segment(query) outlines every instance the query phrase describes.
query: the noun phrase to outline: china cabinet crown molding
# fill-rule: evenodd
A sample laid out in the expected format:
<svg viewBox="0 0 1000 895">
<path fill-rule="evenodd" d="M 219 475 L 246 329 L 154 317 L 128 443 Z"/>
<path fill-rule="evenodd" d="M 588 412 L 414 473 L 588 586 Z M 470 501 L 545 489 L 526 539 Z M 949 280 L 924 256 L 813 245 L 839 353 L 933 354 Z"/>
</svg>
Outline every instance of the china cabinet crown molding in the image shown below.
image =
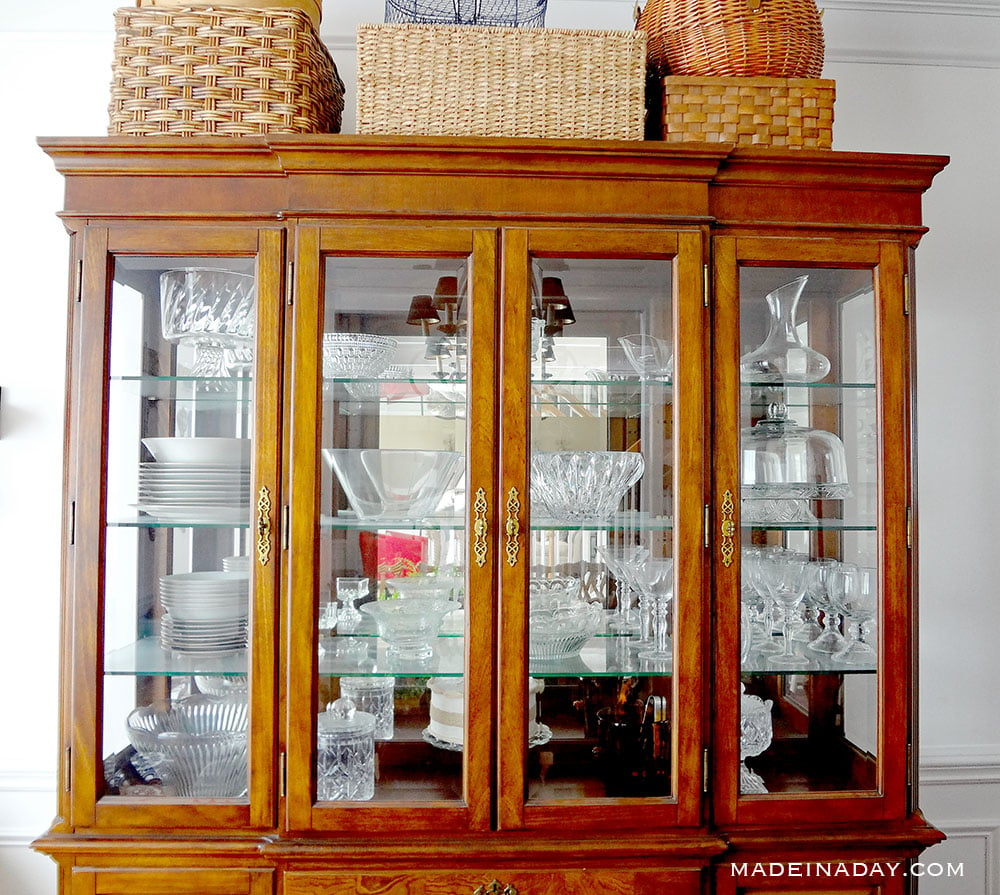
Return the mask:
<svg viewBox="0 0 1000 895">
<path fill-rule="evenodd" d="M 589 890 L 640 895 L 769 890 L 734 877 L 739 861 L 909 860 L 942 837 L 919 813 L 911 782 L 916 727 L 914 538 L 904 519 L 913 517 L 911 252 L 925 231 L 920 202 L 947 157 L 633 142 L 278 135 L 244 139 L 39 138 L 67 185 L 61 216 L 73 236 L 65 528 L 64 581 L 61 747 L 66 755 L 57 822 L 34 845 L 58 861 L 63 895 L 173 891 L 186 895 L 337 895 L 500 892 L 551 895 Z M 322 536 L 344 549 L 379 524 L 321 506 L 321 439 L 379 429 L 352 388 L 373 383 L 324 375 L 320 334 L 330 327 L 337 275 L 364 287 L 374 263 L 401 257 L 433 272 L 429 291 L 448 261 L 465 273 L 468 367 L 437 378 L 396 372 L 373 400 L 403 420 L 414 390 L 436 387 L 435 417 L 469 453 L 470 494 L 482 493 L 475 520 L 436 520 L 437 530 L 477 541 L 466 571 L 478 628 L 461 629 L 479 651 L 461 659 L 471 693 L 469 718 L 452 718 L 471 754 L 441 749 L 430 763 L 460 767 L 458 794 L 336 803 L 316 799 L 316 707 L 326 703 L 316 654 Z M 167 569 L 163 545 L 183 538 L 147 518 L 112 520 L 106 470 L 91 445 L 108 443 L 110 386 L 145 426 L 183 417 L 188 385 L 269 436 L 254 446 L 251 532 L 259 549 L 253 588 L 249 795 L 237 798 L 106 797 L 100 726 L 104 688 L 144 676 L 103 655 L 106 528 L 146 531 L 149 590 Z M 607 525 L 531 518 L 528 508 L 533 427 L 563 414 L 605 424 L 602 448 L 641 449 L 664 502 L 661 513 L 641 515 L 636 531 L 669 551 L 678 579 L 672 665 L 655 673 L 649 703 L 672 706 L 663 796 L 633 798 L 586 778 L 563 797 L 531 801 L 526 747 L 510 748 L 511 731 L 526 741 L 525 678 L 626 688 L 631 676 L 609 662 L 594 678 L 583 664 L 541 672 L 528 659 L 529 572 L 518 553 L 536 534 L 576 528 L 590 536 Z M 792 410 L 866 448 L 870 428 L 883 436 L 873 517 L 858 521 L 828 507 L 812 521 L 739 523 L 740 426 L 765 416 L 768 385 L 740 382 L 742 292 L 775 290 L 802 269 L 809 269 L 823 314 L 804 315 L 814 348 L 849 353 L 859 375 L 793 385 Z M 881 655 L 871 667 L 797 666 L 746 673 L 740 659 L 740 549 L 785 539 L 790 531 L 824 555 L 858 542 L 871 548 L 899 591 L 885 597 Z M 144 301 L 149 355 L 170 358 L 150 309 L 158 307 L 158 272 L 189 258 L 257 271 L 257 393 L 237 356 L 231 391 L 164 366 L 115 379 L 108 372 L 115 287 Z M 672 338 L 673 366 L 657 378 L 597 369 L 596 378 L 559 378 L 530 368 L 532 300 L 542 341 L 589 311 L 550 280 L 595 258 L 655 297 L 632 317 Z M 740 790 L 740 676 L 781 707 L 780 747 L 768 772 L 784 789 L 755 795 Z M 866 746 L 846 741 L 841 690 L 871 685 L 878 721 Z M 459 356 L 454 296 L 442 293 L 431 317 Z M 146 701 L 178 667 L 167 665 L 126 696 Z M 812 736 L 838 740 L 818 761 L 794 757 Z M 592 731 L 574 747 L 584 763 L 609 746 Z M 589 310 L 610 345 L 619 325 L 594 304 Z M 812 880 L 802 890 L 844 892 L 857 882 Z M 380 746 L 390 767 L 393 748 L 434 745 L 418 736 Z M 428 523 L 396 520 L 403 541 Z M 337 320 L 365 320 L 364 298 Z M 885 895 L 903 895 L 904 880 L 886 881 Z M 748 326 L 764 319 L 745 301 Z M 568 704 L 588 711 L 587 693 Z"/>
</svg>

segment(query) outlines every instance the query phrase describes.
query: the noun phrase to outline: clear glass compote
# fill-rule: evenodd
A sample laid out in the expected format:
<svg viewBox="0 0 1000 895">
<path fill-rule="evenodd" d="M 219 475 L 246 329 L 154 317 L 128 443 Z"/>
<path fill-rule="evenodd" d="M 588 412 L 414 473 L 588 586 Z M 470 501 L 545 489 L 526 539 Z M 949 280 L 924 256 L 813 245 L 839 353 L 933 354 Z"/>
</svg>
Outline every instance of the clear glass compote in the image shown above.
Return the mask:
<svg viewBox="0 0 1000 895">
<path fill-rule="evenodd" d="M 617 605 L 616 616 L 608 622 L 611 629 L 618 632 L 633 632 L 639 621 L 632 611 L 632 594 L 640 592 L 633 569 L 649 558 L 649 550 L 643 546 L 635 545 L 617 549 L 600 544 L 597 549 L 598 555 L 615 577 Z"/>
<path fill-rule="evenodd" d="M 745 692 L 745 685 L 741 683 L 740 750 L 740 764 L 739 769 L 741 794 L 766 794 L 768 790 L 762 778 L 745 765 L 745 759 L 762 754 L 771 744 L 773 731 L 771 715 L 772 700 L 765 700 Z"/>
<path fill-rule="evenodd" d="M 770 596 L 783 610 L 782 631 L 783 651 L 771 657 L 769 661 L 770 666 L 787 668 L 808 665 L 809 661 L 797 653 L 791 636 L 795 609 L 804 597 L 807 585 L 806 571 L 808 567 L 808 557 L 803 554 L 784 552 L 764 555 L 760 565 L 762 581 Z"/>
<path fill-rule="evenodd" d="M 671 662 L 673 657 L 671 638 L 671 607 L 674 589 L 673 558 L 648 559 L 634 567 L 637 584 L 650 609 L 652 617 L 652 639 L 642 643 L 637 654 L 638 659 L 662 662 Z M 643 630 L 643 640 L 647 632 Z M 635 642 L 630 646 L 638 646 Z"/>
<path fill-rule="evenodd" d="M 843 565 L 839 561 L 832 559 L 819 559 L 810 564 L 808 592 L 812 594 L 817 606 L 823 613 L 822 633 L 808 643 L 808 650 L 824 656 L 830 656 L 846 647 L 846 641 L 840 632 L 840 616 L 833 603 L 830 590 L 836 575 Z"/>
<path fill-rule="evenodd" d="M 878 569 L 850 564 L 844 564 L 841 570 L 832 578 L 831 597 L 834 604 L 846 617 L 849 636 L 843 649 L 833 655 L 833 661 L 843 664 L 858 666 L 873 666 L 877 659 L 877 651 L 867 640 L 867 627 L 876 614 L 878 601 Z"/>
<path fill-rule="evenodd" d="M 369 595 L 369 579 L 365 577 L 337 577 L 336 582 L 337 599 L 340 605 L 337 623 L 340 633 L 353 633 L 364 618 L 356 605 Z"/>
</svg>

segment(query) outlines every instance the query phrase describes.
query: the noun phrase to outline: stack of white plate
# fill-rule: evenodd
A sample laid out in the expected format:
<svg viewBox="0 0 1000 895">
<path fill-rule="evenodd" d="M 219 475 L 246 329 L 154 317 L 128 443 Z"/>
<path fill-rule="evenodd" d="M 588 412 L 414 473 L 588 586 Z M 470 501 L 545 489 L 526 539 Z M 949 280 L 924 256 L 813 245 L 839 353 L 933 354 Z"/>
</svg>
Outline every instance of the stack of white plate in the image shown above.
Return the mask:
<svg viewBox="0 0 1000 895">
<path fill-rule="evenodd" d="M 200 523 L 241 524 L 249 520 L 250 487 L 249 440 L 233 438 L 150 438 L 142 440 L 156 460 L 140 463 L 138 489 L 138 509 L 163 521 Z"/>
<path fill-rule="evenodd" d="M 245 648 L 247 641 L 249 602 L 249 581 L 247 573 L 217 571 L 169 574 L 160 578 L 160 600 L 166 612 L 161 619 L 160 640 L 162 648 L 177 652 L 202 655 L 219 655 Z"/>
</svg>

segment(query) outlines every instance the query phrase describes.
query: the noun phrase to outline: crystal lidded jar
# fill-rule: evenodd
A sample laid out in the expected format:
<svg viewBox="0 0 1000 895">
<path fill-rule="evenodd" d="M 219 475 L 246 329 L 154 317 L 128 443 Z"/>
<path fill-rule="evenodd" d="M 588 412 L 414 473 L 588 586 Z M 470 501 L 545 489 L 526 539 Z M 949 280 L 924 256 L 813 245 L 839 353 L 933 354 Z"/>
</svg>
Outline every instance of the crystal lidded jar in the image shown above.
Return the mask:
<svg viewBox="0 0 1000 895">
<path fill-rule="evenodd" d="M 830 371 L 830 362 L 827 357 L 802 342 L 797 332 L 796 319 L 796 308 L 809 277 L 804 275 L 768 293 L 765 298 L 770 312 L 769 332 L 761 345 L 741 358 L 740 363 L 741 377 L 744 381 L 757 382 L 816 382 L 824 378 Z"/>
<path fill-rule="evenodd" d="M 356 711 L 354 701 L 342 696 L 334 702 L 329 710 L 319 714 L 317 726 L 317 795 L 320 800 L 328 801 L 339 800 L 364 801 L 374 798 L 374 776 L 375 764 L 374 747 L 376 718 L 369 713 Z"/>
</svg>

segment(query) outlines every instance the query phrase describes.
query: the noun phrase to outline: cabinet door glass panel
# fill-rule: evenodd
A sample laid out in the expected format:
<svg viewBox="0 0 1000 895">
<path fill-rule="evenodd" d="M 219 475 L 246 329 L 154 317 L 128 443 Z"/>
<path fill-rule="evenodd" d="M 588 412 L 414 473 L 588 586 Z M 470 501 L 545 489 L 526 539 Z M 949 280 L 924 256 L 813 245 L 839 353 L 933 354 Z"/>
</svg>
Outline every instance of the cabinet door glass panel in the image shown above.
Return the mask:
<svg viewBox="0 0 1000 895">
<path fill-rule="evenodd" d="M 253 259 L 117 257 L 112 285 L 105 553 L 103 736 L 107 795 L 245 799 L 248 785 L 247 660 L 250 595 L 249 531 L 253 409 L 252 382 L 256 296 Z"/>
<path fill-rule="evenodd" d="M 530 572 L 528 610 L 528 744 L 526 774 L 529 803 L 572 798 L 671 796 L 672 678 L 678 645 L 673 641 L 672 450 L 673 407 L 672 272 L 668 259 L 536 259 L 533 266 L 531 364 Z"/>
<path fill-rule="evenodd" d="M 740 794 L 876 789 L 878 625 L 880 617 L 877 516 L 879 487 L 874 286 L 871 270 L 742 267 L 740 272 L 741 402 L 741 741 Z"/>
<path fill-rule="evenodd" d="M 320 801 L 460 800 L 463 784 L 465 580 L 468 259 L 413 259 L 330 257 L 325 266 L 322 359 L 321 475 L 319 532 L 317 736 L 317 796 Z"/>
</svg>

